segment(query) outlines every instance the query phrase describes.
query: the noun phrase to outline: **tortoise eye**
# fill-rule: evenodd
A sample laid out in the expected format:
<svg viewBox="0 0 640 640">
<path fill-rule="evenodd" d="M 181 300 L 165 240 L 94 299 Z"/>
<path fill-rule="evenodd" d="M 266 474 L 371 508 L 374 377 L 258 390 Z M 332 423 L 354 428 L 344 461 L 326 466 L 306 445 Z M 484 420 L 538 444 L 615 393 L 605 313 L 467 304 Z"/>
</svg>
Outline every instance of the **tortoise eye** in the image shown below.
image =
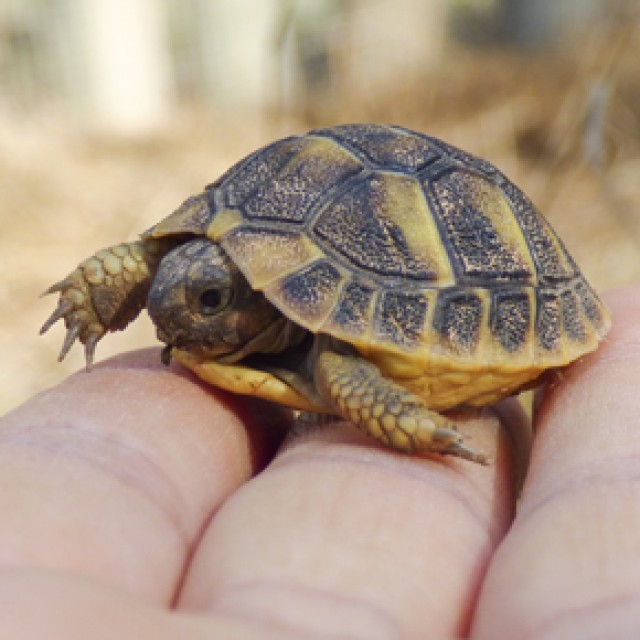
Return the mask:
<svg viewBox="0 0 640 640">
<path fill-rule="evenodd" d="M 199 299 L 200 310 L 203 315 L 210 315 L 218 312 L 229 302 L 229 292 L 224 290 L 216 289 L 209 289 L 201 292 Z"/>
</svg>

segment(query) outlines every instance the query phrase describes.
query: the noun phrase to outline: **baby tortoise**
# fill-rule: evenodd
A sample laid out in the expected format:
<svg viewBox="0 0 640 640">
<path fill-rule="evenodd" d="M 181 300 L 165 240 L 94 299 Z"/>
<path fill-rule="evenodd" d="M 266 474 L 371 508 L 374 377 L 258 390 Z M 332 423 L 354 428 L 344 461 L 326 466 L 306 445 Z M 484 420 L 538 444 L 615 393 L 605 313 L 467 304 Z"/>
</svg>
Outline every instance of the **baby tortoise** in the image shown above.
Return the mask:
<svg viewBox="0 0 640 640">
<path fill-rule="evenodd" d="M 121 330 L 146 307 L 165 345 L 164 360 L 174 357 L 206 381 L 233 392 L 258 396 L 299 409 L 341 416 L 386 445 L 404 452 L 427 450 L 484 463 L 484 457 L 464 443 L 452 422 L 439 413 L 453 408 L 485 406 L 534 384 L 546 369 L 560 367 L 595 349 L 611 325 L 608 313 L 546 220 L 524 194 L 490 163 L 432 137 L 394 126 L 344 125 L 284 138 L 251 154 L 135 241 L 100 250 L 46 293 L 60 292 L 60 303 L 41 331 L 63 317 L 67 331 L 60 359 L 78 338 L 85 346 L 87 366 L 91 364 L 97 343 L 107 331 Z"/>
</svg>

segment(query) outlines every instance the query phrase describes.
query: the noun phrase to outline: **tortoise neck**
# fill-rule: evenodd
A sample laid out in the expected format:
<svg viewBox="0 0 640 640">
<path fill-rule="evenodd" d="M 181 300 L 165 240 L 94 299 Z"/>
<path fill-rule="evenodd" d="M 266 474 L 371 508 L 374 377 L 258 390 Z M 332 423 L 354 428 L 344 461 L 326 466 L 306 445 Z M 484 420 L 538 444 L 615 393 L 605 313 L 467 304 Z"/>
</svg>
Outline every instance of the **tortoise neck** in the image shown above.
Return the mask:
<svg viewBox="0 0 640 640">
<path fill-rule="evenodd" d="M 279 316 L 261 332 L 255 336 L 239 349 L 216 359 L 220 363 L 235 363 L 253 354 L 275 354 L 280 353 L 291 347 L 300 345 L 308 334 L 307 330 L 283 316 Z"/>
</svg>

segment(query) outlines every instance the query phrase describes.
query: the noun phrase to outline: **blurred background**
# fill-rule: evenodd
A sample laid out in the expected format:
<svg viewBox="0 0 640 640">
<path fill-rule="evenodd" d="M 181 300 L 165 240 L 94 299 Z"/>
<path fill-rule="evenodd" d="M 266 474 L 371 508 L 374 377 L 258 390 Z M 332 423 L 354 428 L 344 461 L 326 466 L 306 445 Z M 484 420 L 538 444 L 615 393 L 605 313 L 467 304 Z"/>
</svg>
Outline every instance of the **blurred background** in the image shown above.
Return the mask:
<svg viewBox="0 0 640 640">
<path fill-rule="evenodd" d="M 594 286 L 603 289 L 640 281 L 640 8 L 638 0 L 17 0 L 0 0 L 0 326 L 0 408 L 3 412 L 83 366 L 82 348 L 74 348 L 62 365 L 55 362 L 64 334 L 60 325 L 39 339 L 36 332 L 57 303 L 54 296 L 38 299 L 39 293 L 100 247 L 134 238 L 250 151 L 278 137 L 336 123 L 370 121 L 394 123 L 428 132 L 491 160 L 521 186 L 547 215 Z M 157 343 L 146 315 L 123 333 L 108 336 L 98 347 L 98 360 L 129 348 Z"/>
</svg>

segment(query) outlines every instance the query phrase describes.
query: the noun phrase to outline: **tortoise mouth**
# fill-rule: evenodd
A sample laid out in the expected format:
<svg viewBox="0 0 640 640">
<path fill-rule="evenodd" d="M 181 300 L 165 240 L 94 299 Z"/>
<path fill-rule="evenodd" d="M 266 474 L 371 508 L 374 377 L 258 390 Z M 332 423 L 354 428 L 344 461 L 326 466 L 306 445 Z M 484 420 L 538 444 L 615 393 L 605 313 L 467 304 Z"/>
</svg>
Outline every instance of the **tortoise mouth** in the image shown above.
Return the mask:
<svg viewBox="0 0 640 640">
<path fill-rule="evenodd" d="M 270 353 L 252 350 L 255 345 L 249 343 L 233 351 L 228 351 L 228 345 L 215 345 L 210 348 L 205 344 L 186 341 L 172 344 L 167 344 L 162 353 L 162 361 L 167 365 L 171 359 L 171 354 L 173 349 L 189 354 L 189 361 L 204 366 L 208 363 L 245 369 L 271 374 L 280 379 L 289 378 L 289 374 L 295 376 L 309 377 L 310 356 L 313 349 L 314 339 L 312 335 L 307 333 L 303 340 L 281 351 Z"/>
<path fill-rule="evenodd" d="M 306 361 L 313 341 L 311 334 L 281 316 L 250 339 L 239 346 L 236 342 L 226 342 L 223 338 L 214 342 L 185 339 L 163 340 L 164 335 L 158 330 L 158 337 L 167 344 L 166 351 L 170 352 L 172 347 L 189 353 L 202 362 L 215 362 L 219 364 L 242 364 L 251 368 L 267 371 L 274 367 L 283 368 L 299 368 L 301 362 Z"/>
<path fill-rule="evenodd" d="M 210 344 L 202 341 L 177 338 L 170 339 L 160 329 L 157 333 L 158 339 L 165 344 L 164 351 L 169 352 L 174 348 L 190 353 L 195 357 L 203 361 L 211 361 L 218 360 L 222 357 L 233 354 L 234 345 L 227 344 L 220 340 Z"/>
</svg>

